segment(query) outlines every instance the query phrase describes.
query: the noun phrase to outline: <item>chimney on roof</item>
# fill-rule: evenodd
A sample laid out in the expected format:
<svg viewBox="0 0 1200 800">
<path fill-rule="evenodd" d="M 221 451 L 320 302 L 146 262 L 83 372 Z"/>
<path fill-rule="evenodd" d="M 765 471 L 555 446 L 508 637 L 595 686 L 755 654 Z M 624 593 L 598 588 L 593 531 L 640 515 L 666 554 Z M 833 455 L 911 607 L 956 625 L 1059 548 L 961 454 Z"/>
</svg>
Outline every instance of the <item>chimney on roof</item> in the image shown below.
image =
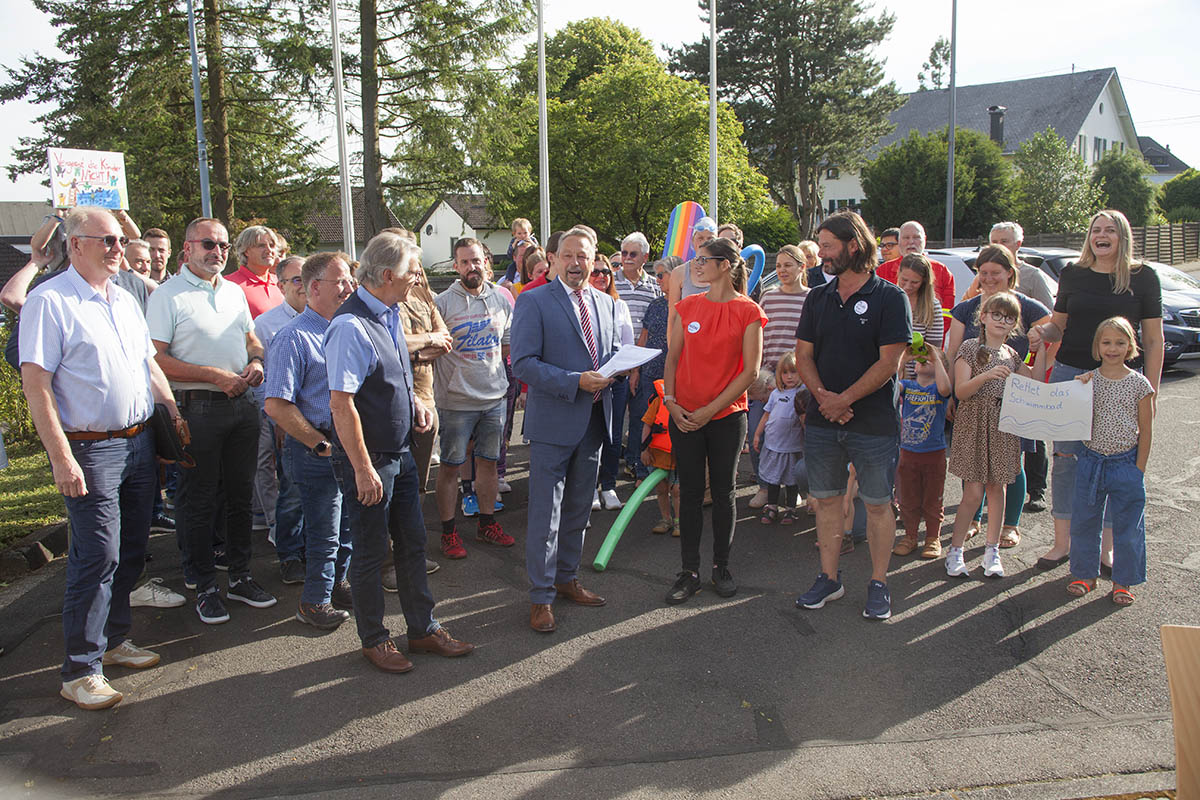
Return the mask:
<svg viewBox="0 0 1200 800">
<path fill-rule="evenodd" d="M 998 105 L 993 105 L 988 108 L 988 112 L 990 117 L 990 138 L 1003 148 L 1004 144 L 1004 119 L 1006 107 Z"/>
</svg>

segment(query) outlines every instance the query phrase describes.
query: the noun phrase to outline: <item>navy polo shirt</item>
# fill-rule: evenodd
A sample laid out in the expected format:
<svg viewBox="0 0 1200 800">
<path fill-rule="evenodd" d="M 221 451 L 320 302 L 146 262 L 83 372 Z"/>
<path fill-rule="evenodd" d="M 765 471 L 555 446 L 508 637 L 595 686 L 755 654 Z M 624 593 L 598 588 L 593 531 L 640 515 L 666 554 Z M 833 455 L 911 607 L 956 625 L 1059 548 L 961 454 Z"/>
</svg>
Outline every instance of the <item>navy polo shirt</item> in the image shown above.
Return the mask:
<svg viewBox="0 0 1200 800">
<path fill-rule="evenodd" d="M 910 342 L 912 334 L 911 310 L 904 292 L 895 285 L 880 279 L 873 272 L 861 288 L 844 302 L 838 292 L 839 276 L 811 290 L 805 301 L 796 336 L 812 344 L 817 370 L 826 389 L 835 393 L 844 391 L 858 381 L 880 358 L 880 348 L 885 345 Z M 853 418 L 844 426 L 828 421 L 821 415 L 817 403 L 810 403 L 805 421 L 809 424 L 831 427 L 868 435 L 895 435 L 899 430 L 896 408 L 893 401 L 896 379 L 894 373 L 879 389 L 853 403 Z"/>
</svg>

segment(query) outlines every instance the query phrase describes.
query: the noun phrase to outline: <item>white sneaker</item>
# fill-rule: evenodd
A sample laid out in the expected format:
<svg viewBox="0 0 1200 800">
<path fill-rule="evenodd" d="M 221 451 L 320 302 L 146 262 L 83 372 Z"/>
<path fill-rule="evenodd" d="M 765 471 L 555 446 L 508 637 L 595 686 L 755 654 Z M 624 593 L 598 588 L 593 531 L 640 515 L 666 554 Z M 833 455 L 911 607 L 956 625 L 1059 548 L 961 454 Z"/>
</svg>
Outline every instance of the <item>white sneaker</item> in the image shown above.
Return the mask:
<svg viewBox="0 0 1200 800">
<path fill-rule="evenodd" d="M 959 577 L 966 576 L 969 571 L 964 561 L 962 548 L 952 546 L 948 548 L 946 556 L 946 571 L 948 576 L 955 577 Z"/>
<path fill-rule="evenodd" d="M 600 498 L 605 510 L 612 510 L 621 508 L 623 504 L 618 497 L 614 489 L 600 491 Z"/>
<path fill-rule="evenodd" d="M 136 646 L 129 640 L 125 640 L 120 645 L 104 653 L 101 663 L 106 666 L 113 665 L 122 666 L 137 669 L 143 669 L 155 666 L 160 662 L 160 656 L 152 651 Z"/>
<path fill-rule="evenodd" d="M 430 465 L 435 466 L 440 464 L 440 456 L 436 451 L 431 454 L 430 459 Z"/>
<path fill-rule="evenodd" d="M 600 497 L 598 489 L 594 491 L 594 496 L 592 504 L 592 510 L 597 511 L 601 510 L 601 504 Z"/>
<path fill-rule="evenodd" d="M 1004 569 L 1000 558 L 998 545 L 986 545 L 983 560 L 984 575 L 987 577 L 1004 577 Z"/>
<path fill-rule="evenodd" d="M 508 493 L 512 491 L 511 485 L 504 479 L 499 479 L 497 489 L 499 494 Z"/>
<path fill-rule="evenodd" d="M 185 597 L 163 586 L 161 577 L 154 577 L 147 582 L 130 593 L 130 607 L 139 607 L 173 608 L 182 606 L 187 602 Z"/>
<path fill-rule="evenodd" d="M 111 687 L 105 677 L 101 674 L 92 674 L 72 681 L 64 682 L 60 691 L 61 696 L 75 703 L 81 708 L 87 710 L 96 710 L 105 709 L 117 704 L 123 699 L 123 695 Z"/>
<path fill-rule="evenodd" d="M 750 508 L 758 509 L 763 508 L 767 504 L 768 496 L 767 490 L 761 487 L 748 504 Z"/>
</svg>

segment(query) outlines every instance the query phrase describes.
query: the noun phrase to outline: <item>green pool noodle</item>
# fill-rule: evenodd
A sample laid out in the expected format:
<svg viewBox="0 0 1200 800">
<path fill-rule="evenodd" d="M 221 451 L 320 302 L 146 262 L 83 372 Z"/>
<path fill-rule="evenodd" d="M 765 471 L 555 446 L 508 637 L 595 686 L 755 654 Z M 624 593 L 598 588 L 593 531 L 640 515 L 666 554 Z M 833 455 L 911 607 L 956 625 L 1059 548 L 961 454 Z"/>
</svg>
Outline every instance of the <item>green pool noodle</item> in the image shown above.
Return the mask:
<svg viewBox="0 0 1200 800">
<path fill-rule="evenodd" d="M 658 467 L 645 478 L 625 504 L 602 544 L 593 563 L 593 569 L 598 572 L 604 571 L 625 529 L 635 514 L 642 502 L 652 489 L 670 473 Z"/>
</svg>

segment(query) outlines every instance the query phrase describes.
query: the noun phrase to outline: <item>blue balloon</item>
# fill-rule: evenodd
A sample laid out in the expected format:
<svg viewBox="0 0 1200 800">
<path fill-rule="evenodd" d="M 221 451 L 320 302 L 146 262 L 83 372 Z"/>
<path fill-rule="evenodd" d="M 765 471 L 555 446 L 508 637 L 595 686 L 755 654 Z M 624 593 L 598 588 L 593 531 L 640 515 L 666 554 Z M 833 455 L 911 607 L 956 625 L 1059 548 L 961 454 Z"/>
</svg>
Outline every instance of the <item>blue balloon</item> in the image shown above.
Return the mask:
<svg viewBox="0 0 1200 800">
<path fill-rule="evenodd" d="M 765 266 L 766 258 L 764 250 L 760 245 L 753 244 L 745 247 L 741 252 L 740 256 L 748 262 L 750 271 L 747 284 L 747 293 L 752 292 L 760 279 Z"/>
</svg>

